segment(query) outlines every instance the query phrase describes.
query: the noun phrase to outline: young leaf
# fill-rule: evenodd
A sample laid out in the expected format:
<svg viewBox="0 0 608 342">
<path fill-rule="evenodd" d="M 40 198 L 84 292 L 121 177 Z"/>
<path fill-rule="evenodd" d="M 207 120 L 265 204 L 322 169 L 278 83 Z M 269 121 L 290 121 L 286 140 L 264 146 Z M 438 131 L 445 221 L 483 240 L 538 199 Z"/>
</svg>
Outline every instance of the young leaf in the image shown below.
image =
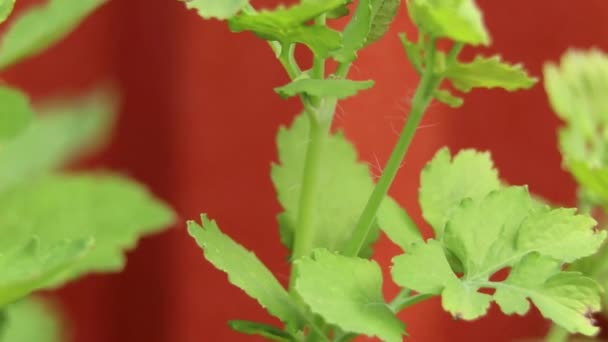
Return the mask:
<svg viewBox="0 0 608 342">
<path fill-rule="evenodd" d="M 324 26 L 313 25 L 309 26 L 305 24 L 322 14 L 346 4 L 347 0 L 308 0 L 288 8 L 280 7 L 272 11 L 263 10 L 257 13 L 243 14 L 233 17 L 229 21 L 230 28 L 235 32 L 252 31 L 262 38 L 268 40 L 277 41 L 284 45 L 295 43 L 302 43 L 308 46 L 317 56 L 326 57 L 333 51 L 341 47 L 341 34 Z"/>
<path fill-rule="evenodd" d="M 23 59 L 33 56 L 39 53 L 65 37 L 71 31 L 87 16 L 103 4 L 105 0 L 50 0 L 45 5 L 36 5 L 29 9 L 14 21 L 0 41 L 0 70 L 8 67 Z"/>
<path fill-rule="evenodd" d="M 510 65 L 503 62 L 499 56 L 488 58 L 478 56 L 472 63 L 455 63 L 448 67 L 445 73 L 446 77 L 451 81 L 456 88 L 467 93 L 474 88 L 503 88 L 509 91 L 513 91 L 521 89 L 529 89 L 538 81 L 534 78 L 530 77 L 521 65 Z"/>
<path fill-rule="evenodd" d="M 179 0 L 185 3 L 188 9 L 195 9 L 202 18 L 207 19 L 213 18 L 222 20 L 230 18 L 234 16 L 249 3 L 249 0 Z"/>
<path fill-rule="evenodd" d="M 322 173 L 319 188 L 323 190 L 317 195 L 315 203 L 314 227 L 317 233 L 314 239 L 314 246 L 334 251 L 342 251 L 350 241 L 352 232 L 371 192 L 373 191 L 374 185 L 367 166 L 358 162 L 355 149 L 345 138 L 342 133 L 329 136 L 325 142 L 321 158 L 323 166 L 332 171 Z M 309 127 L 309 122 L 306 116 L 302 115 L 297 118 L 289 129 L 283 128 L 278 133 L 279 165 L 272 166 L 272 179 L 278 194 L 278 198 L 285 212 L 281 217 L 281 232 L 283 241 L 290 241 L 298 215 L 300 195 L 300 186 L 303 174 Z M 378 236 L 377 227 L 367 241 L 361 255 L 366 256 L 371 254 L 371 245 Z M 385 198 L 385 204 L 394 200 L 390 198 Z"/>
<path fill-rule="evenodd" d="M 41 252 L 47 250 L 61 241 L 68 239 L 94 238 L 96 247 L 59 275 L 48 281 L 48 286 L 56 286 L 89 272 L 107 272 L 121 270 L 125 263 L 124 251 L 133 248 L 140 236 L 155 233 L 171 224 L 174 218 L 172 211 L 166 206 L 158 201 L 144 188 L 125 178 L 109 175 L 81 175 L 63 176 L 55 175 L 32 180 L 19 184 L 0 194 L 0 234 L 11 237 L 0 242 L 0 254 L 16 245 L 23 244 L 34 236 L 38 238 Z"/>
<path fill-rule="evenodd" d="M 374 81 L 357 81 L 342 79 L 315 79 L 306 78 L 296 80 L 282 87 L 275 88 L 275 90 L 281 97 L 286 98 L 302 94 L 306 94 L 311 96 L 326 97 L 333 97 L 341 99 L 356 95 L 359 91 L 369 89 L 374 85 Z"/>
<path fill-rule="evenodd" d="M 399 37 L 406 53 L 410 62 L 417 72 L 421 75 L 423 68 L 423 61 L 422 52 L 418 44 L 410 41 L 405 33 L 400 33 Z"/>
<path fill-rule="evenodd" d="M 56 100 L 43 105 L 40 111 L 41 116 L 35 118 L 27 128 L 16 138 L 3 145 L 0 155 L 0 192 L 18 183 L 30 180 L 34 177 L 42 175 L 61 166 L 83 152 L 97 145 L 106 134 L 110 126 L 116 106 L 114 99 L 105 92 L 94 92 L 88 96 L 70 101 Z M 23 156 L 37 156 L 28 158 Z"/>
<path fill-rule="evenodd" d="M 353 16 L 343 31 L 342 48 L 332 55 L 338 62 L 351 62 L 356 58 L 358 50 L 362 48 L 365 44 L 369 35 L 372 23 L 372 3 L 368 0 L 360 0 Z"/>
<path fill-rule="evenodd" d="M 477 152 L 473 150 L 463 150 L 452 159 L 450 152 L 446 147 L 437 152 L 432 161 L 426 165 L 421 174 L 421 181 L 419 196 L 423 217 L 433 227 L 436 237 L 441 238 L 446 224 L 451 217 L 453 212 L 465 198 L 470 198 L 477 200 L 483 199 L 489 193 L 500 188 L 500 182 L 489 153 Z"/>
<path fill-rule="evenodd" d="M 10 140 L 16 136 L 27 127 L 33 115 L 27 96 L 19 91 L 8 87 L 0 86 L 0 102 L 2 105 L 0 108 L 0 141 Z"/>
<path fill-rule="evenodd" d="M 388 32 L 390 25 L 393 21 L 398 11 L 401 1 L 402 0 L 372 0 L 372 17 L 371 28 L 365 44 L 369 45 L 379 40 Z"/>
<path fill-rule="evenodd" d="M 41 342 L 60 342 L 62 336 L 59 316 L 48 303 L 40 299 L 29 298 L 25 300 L 14 303 L 4 308 L 5 319 L 5 323 L 4 327 L 0 327 L 0 342 L 26 342 L 30 341 Z"/>
<path fill-rule="evenodd" d="M 482 14 L 474 0 L 407 0 L 408 11 L 411 18 L 418 28 L 432 36 L 449 38 L 455 41 L 475 45 L 489 45 L 490 38 L 483 21 Z"/>
<path fill-rule="evenodd" d="M 283 342 L 296 342 L 296 339 L 289 333 L 270 325 L 254 322 L 238 320 L 229 321 L 229 326 L 234 330 L 241 333 L 251 335 L 257 335 L 265 338 L 269 340 Z"/>
<path fill-rule="evenodd" d="M 201 215 L 202 226 L 193 221 L 188 222 L 188 230 L 190 234 L 204 251 L 206 259 L 219 269 L 227 273 L 230 282 L 243 290 L 251 297 L 255 299 L 271 314 L 285 322 L 296 322 L 301 318 L 297 307 L 287 292 L 268 269 L 260 262 L 254 254 L 235 242 L 220 231 L 215 221 L 209 220 L 206 216 Z"/>
<path fill-rule="evenodd" d="M 296 289 L 298 293 L 309 306 L 313 312 L 320 315 L 328 322 L 336 325 L 345 331 L 374 336 L 388 342 L 401 342 L 405 326 L 393 313 L 385 302 L 382 293 L 382 273 L 378 264 L 373 261 L 357 258 L 351 258 L 334 254 L 326 250 L 316 250 L 311 258 L 303 258 L 296 261 L 298 276 L 296 280 Z"/>
<path fill-rule="evenodd" d="M 450 91 L 446 90 L 439 90 L 435 92 L 435 99 L 442 103 L 443 103 L 453 108 L 457 108 L 461 107 L 464 103 L 464 100 L 461 98 L 453 95 Z"/>
<path fill-rule="evenodd" d="M 392 271 L 393 277 L 398 284 L 421 293 L 441 294 L 443 307 L 455 317 L 470 320 L 484 315 L 491 301 L 495 299 L 506 314 L 525 314 L 529 308 L 526 299 L 530 299 L 544 315 L 573 333 L 594 334 L 597 330 L 587 317 L 599 308 L 599 287 L 591 280 L 579 274 L 560 271 L 560 265 L 593 254 L 605 240 L 606 232 L 598 232 L 593 229 L 596 222 L 588 216 L 576 215 L 575 210 L 540 208 L 523 187 L 506 187 L 495 191 L 480 199 L 466 199 L 452 212 L 441 240 L 430 240 L 425 244 L 417 245 L 406 254 L 395 258 Z M 463 266 L 463 275 L 460 279 L 449 267 L 446 250 L 456 256 Z M 510 277 L 503 281 L 490 281 L 491 276 L 500 270 L 511 266 Z M 493 296 L 479 292 L 483 287 L 497 290 Z M 432 267 L 421 270 L 419 265 L 431 262 Z M 555 266 L 547 273 L 546 262 Z M 535 277 L 518 276 L 535 272 Z M 531 264 L 535 257 L 543 261 Z"/>
<path fill-rule="evenodd" d="M 4 22 L 12 12 L 15 2 L 15 0 L 0 0 L 0 24 Z"/>
</svg>

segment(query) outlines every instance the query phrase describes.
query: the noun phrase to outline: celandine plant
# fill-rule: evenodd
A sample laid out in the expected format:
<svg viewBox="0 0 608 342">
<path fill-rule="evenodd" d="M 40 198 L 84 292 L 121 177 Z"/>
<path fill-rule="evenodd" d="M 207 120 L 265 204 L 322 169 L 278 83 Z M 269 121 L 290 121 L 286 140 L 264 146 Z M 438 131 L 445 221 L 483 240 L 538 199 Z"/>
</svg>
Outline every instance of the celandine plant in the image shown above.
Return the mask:
<svg viewBox="0 0 608 342">
<path fill-rule="evenodd" d="M 402 341 L 406 327 L 396 314 L 428 298 L 440 296 L 443 308 L 457 319 L 473 320 L 485 315 L 492 301 L 506 314 L 526 315 L 532 303 L 547 318 L 570 333 L 593 335 L 599 332 L 591 316 L 600 309 L 600 287 L 595 279 L 563 267 L 596 253 L 606 237 L 606 232 L 596 229 L 596 220 L 585 214 L 577 214 L 576 209 L 552 208 L 532 197 L 525 186 L 507 186 L 499 180 L 489 154 L 468 149 L 452 155 L 448 149 L 441 149 L 422 171 L 419 198 L 425 220 L 431 225 L 436 236 L 425 241 L 409 215 L 387 193 L 426 110 L 433 99 L 457 108 L 464 101 L 446 88 L 447 81 L 458 91 L 468 92 L 475 88 L 503 88 L 510 91 L 529 88 L 536 82 L 518 65 L 509 65 L 496 56 L 463 61 L 458 56 L 465 45 L 489 45 L 490 38 L 474 0 L 406 0 L 407 12 L 419 31 L 416 40 L 400 35 L 408 59 L 421 77 L 403 130 L 380 179 L 375 185 L 366 166 L 358 163 L 355 150 L 342 134 L 329 132 L 338 101 L 374 86 L 373 81 L 348 79 L 349 70 L 359 51 L 383 37 L 402 4 L 401 0 L 361 0 L 354 4 L 347 0 L 303 0 L 292 6 L 281 6 L 273 10 L 257 10 L 246 0 L 185 0 L 187 7 L 197 10 L 202 17 L 225 20 L 234 32 L 250 31 L 267 41 L 292 81 L 275 89 L 281 97 L 300 97 L 304 111 L 289 127 L 280 129 L 278 139 L 279 164 L 273 166 L 271 176 L 284 211 L 278 218 L 283 243 L 291 250 L 292 274 L 287 290 L 253 254 L 221 232 L 215 222 L 203 215 L 201 224 L 189 221 L 189 230 L 211 263 L 228 274 L 229 279 L 285 324 L 281 328 L 248 321 L 231 321 L 232 329 L 280 341 L 350 341 L 359 335 L 374 336 L 389 342 Z M 405 252 L 393 258 L 392 279 L 403 288 L 397 296 L 387 301 L 382 294 L 382 271 L 372 257 L 371 247 L 381 230 Z M 296 46 L 304 46 L 313 52 L 313 68 L 303 71 L 293 56 Z M 352 5 L 353 14 L 342 33 L 329 27 L 329 20 L 347 15 Z M 336 70 L 329 74 L 324 66 L 330 58 L 338 63 Z M 506 279 L 497 281 L 491 275 L 508 268 Z M 451 41 L 450 48 L 444 51 L 437 44 L 439 39 Z"/>
<path fill-rule="evenodd" d="M 117 103 L 110 92 L 99 90 L 80 98 L 46 100 L 34 107 L 23 92 L 5 84 L 0 80 L 0 237 L 0 342 L 30 341 L 34 342 L 57 342 L 63 338 L 56 319 L 45 303 L 30 296 L 36 290 L 57 288 L 90 272 L 113 272 L 121 270 L 125 263 L 124 251 L 133 247 L 141 236 L 159 231 L 170 224 L 174 218 L 172 211 L 164 204 L 155 199 L 146 189 L 125 177 L 107 172 L 61 172 L 56 170 L 83 152 L 97 146 L 106 135 Z M 86 16 L 103 4 L 104 0 L 50 0 L 44 3 L 27 9 L 14 19 L 0 38 L 0 73 L 25 58 L 37 54 L 65 36 Z M 0 25 L 6 20 L 13 8 L 15 0 L 0 0 Z"/>
</svg>

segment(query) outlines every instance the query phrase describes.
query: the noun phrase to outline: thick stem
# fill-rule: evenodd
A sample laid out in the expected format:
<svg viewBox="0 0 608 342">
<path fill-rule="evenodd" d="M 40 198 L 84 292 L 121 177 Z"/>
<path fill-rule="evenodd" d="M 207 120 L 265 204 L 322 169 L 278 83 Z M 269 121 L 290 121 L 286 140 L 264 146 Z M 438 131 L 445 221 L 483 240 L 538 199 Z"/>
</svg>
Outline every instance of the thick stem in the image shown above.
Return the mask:
<svg viewBox="0 0 608 342">
<path fill-rule="evenodd" d="M 353 256 L 357 256 L 367 238 L 370 231 L 378 210 L 390 187 L 397 173 L 411 143 L 417 128 L 424 114 L 433 98 L 434 93 L 438 87 L 441 81 L 441 77 L 436 76 L 433 72 L 432 67 L 427 67 L 413 99 L 411 111 L 403 130 L 395 147 L 383 172 L 359 219 L 350 243 L 344 255 Z"/>
</svg>

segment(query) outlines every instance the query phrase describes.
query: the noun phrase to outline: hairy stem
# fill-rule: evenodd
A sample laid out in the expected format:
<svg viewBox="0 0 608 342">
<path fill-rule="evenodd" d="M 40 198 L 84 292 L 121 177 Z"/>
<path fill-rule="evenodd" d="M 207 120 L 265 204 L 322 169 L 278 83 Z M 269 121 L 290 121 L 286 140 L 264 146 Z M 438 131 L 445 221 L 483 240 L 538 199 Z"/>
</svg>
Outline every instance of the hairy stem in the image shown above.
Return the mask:
<svg viewBox="0 0 608 342">
<path fill-rule="evenodd" d="M 389 189 L 395 177 L 406 154 L 424 114 L 432 100 L 436 91 L 442 80 L 441 76 L 436 75 L 433 68 L 436 48 L 434 39 L 431 39 L 425 51 L 427 52 L 427 64 L 422 77 L 421 81 L 413 98 L 411 111 L 397 143 L 381 176 L 360 217 L 354 231 L 353 236 L 344 255 L 353 256 L 358 255 L 369 234 L 377 212 Z"/>
</svg>

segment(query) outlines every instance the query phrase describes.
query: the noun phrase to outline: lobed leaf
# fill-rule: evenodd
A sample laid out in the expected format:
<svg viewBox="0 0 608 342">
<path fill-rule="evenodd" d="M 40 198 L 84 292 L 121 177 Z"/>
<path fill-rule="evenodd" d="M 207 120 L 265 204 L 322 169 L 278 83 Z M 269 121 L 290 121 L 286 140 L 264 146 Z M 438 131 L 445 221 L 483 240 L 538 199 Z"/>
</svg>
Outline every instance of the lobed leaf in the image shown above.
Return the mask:
<svg viewBox="0 0 608 342">
<path fill-rule="evenodd" d="M 235 242 L 226 235 L 221 232 L 215 222 L 202 215 L 202 226 L 193 221 L 188 221 L 188 230 L 190 234 L 204 251 L 206 259 L 219 269 L 227 274 L 231 283 L 244 291 L 251 297 L 257 300 L 269 313 L 285 322 L 297 322 L 300 318 L 297 306 L 287 292 L 268 269 L 260 262 L 254 254 Z"/>
<path fill-rule="evenodd" d="M 407 0 L 408 11 L 412 20 L 419 29 L 435 37 L 446 38 L 459 42 L 475 45 L 490 45 L 490 38 L 483 21 L 482 14 L 474 0 Z"/>
<path fill-rule="evenodd" d="M 33 115 L 28 98 L 26 95 L 15 89 L 3 86 L 0 86 L 0 102 L 2 105 L 0 108 L 0 141 L 3 141 L 13 139 L 27 127 L 31 120 Z"/>
<path fill-rule="evenodd" d="M 474 88 L 502 88 L 511 91 L 530 88 L 538 81 L 534 78 L 530 77 L 521 65 L 510 65 L 502 62 L 501 58 L 497 56 L 489 58 L 478 56 L 472 63 L 455 63 L 448 67 L 445 73 L 446 77 L 451 81 L 456 88 L 467 93 Z"/>
<path fill-rule="evenodd" d="M 223 20 L 228 19 L 234 16 L 247 5 L 249 4 L 249 0 L 179 0 L 185 3 L 187 8 L 196 10 L 201 17 L 205 19 L 213 18 Z"/>
<path fill-rule="evenodd" d="M 0 70 L 13 65 L 21 60 L 34 56 L 62 39 L 78 25 L 86 17 L 103 4 L 106 0 L 49 0 L 46 4 L 33 6 L 15 20 L 0 41 Z"/>
<path fill-rule="evenodd" d="M 374 261 L 357 258 L 351 258 L 334 254 L 326 250 L 316 250 L 311 258 L 303 258 L 296 261 L 298 276 L 296 280 L 296 289 L 298 293 L 314 313 L 321 315 L 328 322 L 336 325 L 347 332 L 352 332 L 369 336 L 376 336 L 387 342 L 401 342 L 405 326 L 394 314 L 385 302 L 382 293 L 382 273 L 378 264 Z"/>
<path fill-rule="evenodd" d="M 342 79 L 317 79 L 303 78 L 295 80 L 284 86 L 276 88 L 274 89 L 281 97 L 286 98 L 302 94 L 306 94 L 311 96 L 324 97 L 333 97 L 339 99 L 350 97 L 356 95 L 359 91 L 369 89 L 374 85 L 374 81 L 357 81 Z"/>
</svg>

